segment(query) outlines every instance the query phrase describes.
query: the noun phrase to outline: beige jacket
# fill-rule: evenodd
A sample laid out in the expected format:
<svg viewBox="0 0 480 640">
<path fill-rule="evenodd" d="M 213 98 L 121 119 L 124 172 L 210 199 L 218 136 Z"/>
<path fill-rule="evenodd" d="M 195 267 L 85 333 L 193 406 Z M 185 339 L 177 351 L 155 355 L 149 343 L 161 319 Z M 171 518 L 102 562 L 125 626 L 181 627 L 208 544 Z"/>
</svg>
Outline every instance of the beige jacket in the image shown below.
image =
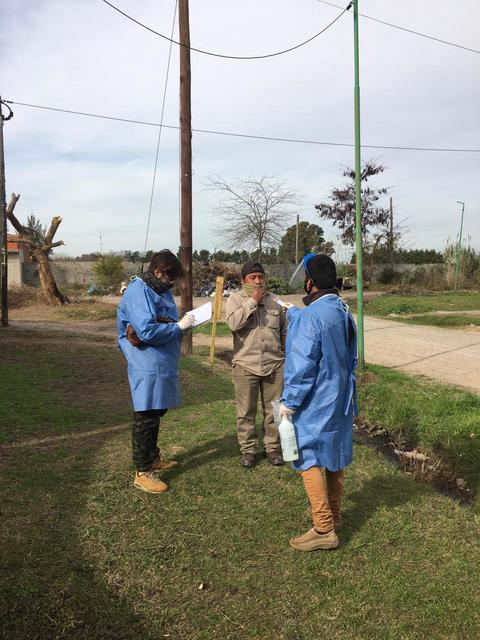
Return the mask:
<svg viewBox="0 0 480 640">
<path fill-rule="evenodd" d="M 240 291 L 229 296 L 226 307 L 226 320 L 230 329 L 233 333 L 234 346 L 232 363 L 239 365 L 256 375 L 267 376 L 284 363 L 284 352 L 287 328 L 287 321 L 285 312 L 274 300 L 271 294 L 267 293 L 260 304 L 244 292 Z"/>
</svg>

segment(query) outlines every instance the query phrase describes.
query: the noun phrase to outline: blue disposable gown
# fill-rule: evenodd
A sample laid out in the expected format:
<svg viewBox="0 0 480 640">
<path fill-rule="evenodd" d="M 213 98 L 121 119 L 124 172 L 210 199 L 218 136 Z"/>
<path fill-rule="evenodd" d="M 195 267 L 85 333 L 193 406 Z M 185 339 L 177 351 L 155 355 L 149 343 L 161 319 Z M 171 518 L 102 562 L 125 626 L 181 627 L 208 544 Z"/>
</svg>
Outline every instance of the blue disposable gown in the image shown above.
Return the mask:
<svg viewBox="0 0 480 640">
<path fill-rule="evenodd" d="M 134 410 L 140 411 L 171 408 L 179 405 L 181 401 L 178 368 L 182 336 L 181 328 L 175 323 L 160 323 L 155 321 L 158 316 L 167 316 L 178 321 L 178 310 L 171 292 L 158 294 L 141 279 L 137 278 L 129 284 L 118 307 L 117 316 L 118 344 L 128 363 L 128 375 Z M 128 324 L 132 325 L 138 337 L 146 346 L 134 347 L 126 338 L 126 329 Z"/>
<path fill-rule="evenodd" d="M 295 410 L 293 418 L 300 458 L 292 464 L 293 468 L 300 471 L 317 465 L 336 472 L 352 462 L 352 440 L 353 414 L 356 407 L 355 373 L 357 344 L 355 324 L 343 300 L 334 294 L 327 294 L 304 309 L 291 308 L 288 313 L 289 326 L 287 335 L 284 388 L 281 401 L 286 406 Z M 350 341 L 348 330 L 349 321 L 352 327 Z"/>
</svg>

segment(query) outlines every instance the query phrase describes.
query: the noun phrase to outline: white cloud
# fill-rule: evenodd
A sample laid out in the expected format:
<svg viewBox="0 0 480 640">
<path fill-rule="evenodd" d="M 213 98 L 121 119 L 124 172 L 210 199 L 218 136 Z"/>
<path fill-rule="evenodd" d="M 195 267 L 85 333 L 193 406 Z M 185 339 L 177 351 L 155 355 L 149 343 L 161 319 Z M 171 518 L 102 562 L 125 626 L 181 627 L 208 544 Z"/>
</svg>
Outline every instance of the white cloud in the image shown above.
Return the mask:
<svg viewBox="0 0 480 640">
<path fill-rule="evenodd" d="M 18 215 L 34 212 L 46 223 L 53 214 L 65 217 L 57 236 L 65 240 L 69 254 L 98 250 L 101 230 L 104 249 L 143 249 L 158 129 L 19 107 L 5 128 L 8 190 L 22 193 Z M 83 2 L 8 0 L 4 9 L 1 52 L 3 98 L 149 121 L 159 122 L 168 44 L 123 18 L 99 0 Z M 192 111 L 194 127 L 265 135 L 353 143 L 353 95 L 352 18 L 348 14 L 317 40 L 293 53 L 263 61 L 222 60 L 192 53 Z M 480 56 L 360 19 L 362 113 L 362 140 L 364 144 L 480 148 L 480 125 L 478 116 Z M 208 174 L 220 174 L 228 179 L 275 174 L 304 195 L 303 219 L 315 221 L 314 202 L 326 197 L 330 188 L 340 182 L 340 165 L 353 165 L 353 149 L 232 138 L 196 133 L 193 138 L 194 178 L 194 248 L 220 246 L 211 213 L 216 201 L 213 193 L 201 191 Z M 364 158 L 378 157 L 388 168 L 381 182 L 391 186 L 398 218 L 407 217 L 414 246 L 440 248 L 458 232 L 460 209 L 457 200 L 466 201 L 465 232 L 480 247 L 479 154 L 456 154 L 378 150 L 364 150 Z M 315 1 L 255 0 L 190 0 L 191 40 L 194 46 L 238 55 L 273 51 L 298 42 L 332 20 L 339 11 Z M 461 11 L 445 0 L 395 3 L 361 2 L 361 12 L 432 35 L 479 49 L 478 28 L 480 10 L 473 0 L 463 2 Z M 148 247 L 178 247 L 178 132 L 164 129 Z M 174 2 L 118 0 L 119 7 L 162 32 L 170 34 Z M 164 122 L 174 125 L 178 123 L 178 52 L 174 46 Z M 322 221 L 328 235 L 335 232 Z"/>
</svg>

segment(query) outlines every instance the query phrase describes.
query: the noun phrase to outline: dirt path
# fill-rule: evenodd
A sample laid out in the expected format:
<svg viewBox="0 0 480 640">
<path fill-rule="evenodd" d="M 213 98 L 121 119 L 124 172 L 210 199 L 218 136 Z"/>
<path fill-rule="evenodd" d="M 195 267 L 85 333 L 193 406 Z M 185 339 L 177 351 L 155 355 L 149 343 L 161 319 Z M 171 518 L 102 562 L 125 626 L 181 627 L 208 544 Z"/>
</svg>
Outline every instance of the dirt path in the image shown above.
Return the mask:
<svg viewBox="0 0 480 640">
<path fill-rule="evenodd" d="M 398 369 L 408 373 L 421 374 L 444 383 L 463 387 L 480 394 L 480 328 L 447 329 L 429 326 L 413 325 L 365 316 L 365 353 L 368 362 Z M 16 331 L 23 333 L 22 338 L 26 340 L 27 335 L 36 331 L 51 334 L 53 341 L 68 340 L 110 343 L 113 349 L 116 341 L 115 322 L 111 320 L 72 322 L 45 321 L 34 315 L 34 319 L 26 319 L 26 314 L 13 311 L 11 315 L 11 326 L 0 331 L 11 338 Z M 197 333 L 194 337 L 194 346 L 210 346 L 210 336 Z M 218 348 L 224 350 L 232 348 L 232 337 L 218 337 L 217 342 Z M 285 296 L 294 303 L 299 304 L 301 296 Z M 205 303 L 205 298 L 195 299 L 195 306 Z"/>
<path fill-rule="evenodd" d="M 464 330 L 446 329 L 429 326 L 411 325 L 370 317 L 365 317 L 365 351 L 367 362 L 392 367 L 408 373 L 422 374 L 442 382 L 467 388 L 480 394 L 480 327 Z"/>
</svg>

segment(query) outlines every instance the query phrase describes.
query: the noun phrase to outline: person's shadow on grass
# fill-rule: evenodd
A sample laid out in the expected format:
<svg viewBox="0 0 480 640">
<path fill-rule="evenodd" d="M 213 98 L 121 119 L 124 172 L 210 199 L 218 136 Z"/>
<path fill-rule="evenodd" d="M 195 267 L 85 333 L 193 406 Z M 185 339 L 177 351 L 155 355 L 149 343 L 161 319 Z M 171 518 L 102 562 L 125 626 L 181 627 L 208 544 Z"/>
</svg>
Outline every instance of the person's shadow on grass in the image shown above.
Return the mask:
<svg viewBox="0 0 480 640">
<path fill-rule="evenodd" d="M 395 476 L 387 475 L 378 475 L 366 481 L 361 488 L 347 496 L 349 505 L 342 513 L 344 524 L 341 530 L 341 538 L 342 544 L 347 544 L 357 531 L 361 530 L 368 520 L 372 518 L 376 511 L 384 507 L 391 509 L 412 501 L 416 500 L 420 494 L 426 492 L 427 488 L 415 483 L 410 479 L 404 478 L 399 474 Z"/>
<path fill-rule="evenodd" d="M 174 479 L 179 475 L 190 472 L 194 469 L 216 462 L 224 458 L 237 457 L 239 456 L 238 442 L 236 433 L 232 432 L 220 438 L 210 440 L 203 442 L 184 453 L 176 455 L 175 458 L 179 462 L 179 466 L 161 475 L 166 481 L 170 481 Z"/>
</svg>

